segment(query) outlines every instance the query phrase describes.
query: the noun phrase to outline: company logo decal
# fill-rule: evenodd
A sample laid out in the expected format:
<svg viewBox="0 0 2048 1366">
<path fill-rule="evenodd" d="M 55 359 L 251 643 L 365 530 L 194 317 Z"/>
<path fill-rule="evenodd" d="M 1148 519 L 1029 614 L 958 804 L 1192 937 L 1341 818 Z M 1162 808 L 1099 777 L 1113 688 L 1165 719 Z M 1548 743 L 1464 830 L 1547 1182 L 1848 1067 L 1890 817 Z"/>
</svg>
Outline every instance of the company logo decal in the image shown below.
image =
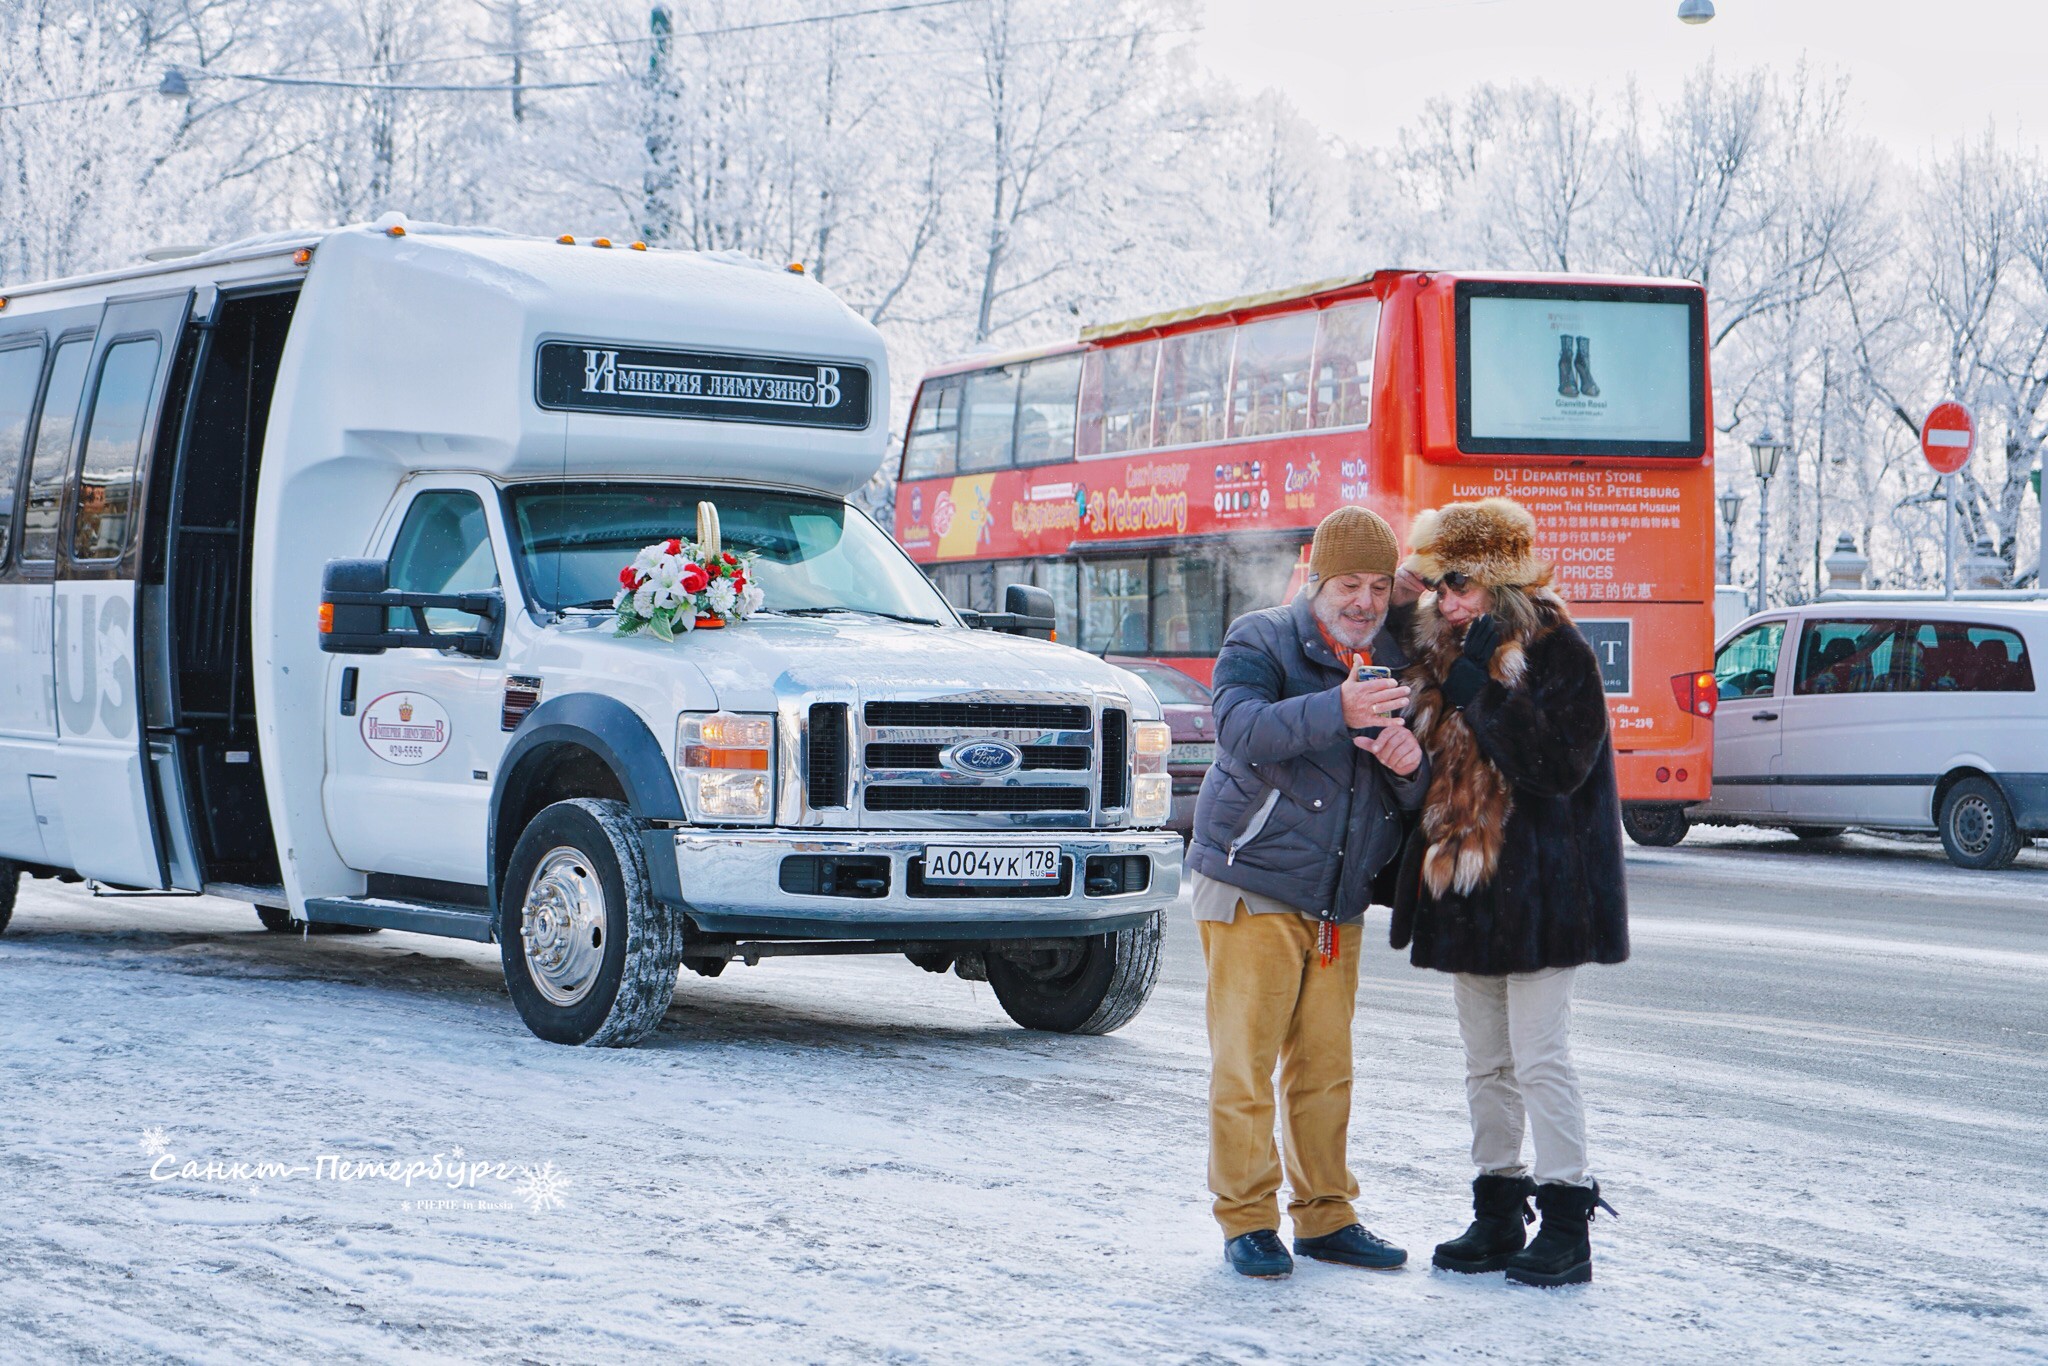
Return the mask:
<svg viewBox="0 0 2048 1366">
<path fill-rule="evenodd" d="M 384 761 L 404 766 L 422 765 L 443 754 L 451 741 L 451 727 L 446 711 L 436 700 L 421 693 L 405 691 L 382 694 L 364 709 L 359 729 L 364 742 L 373 754 Z"/>
<path fill-rule="evenodd" d="M 979 741 L 954 746 L 941 754 L 942 765 L 957 771 L 980 776 L 991 776 L 1010 772 L 1021 764 L 1023 755 L 1015 746 L 1000 741 Z"/>
<path fill-rule="evenodd" d="M 866 427 L 870 418 L 870 375 L 865 367 L 844 363 L 565 342 L 542 343 L 537 358 L 536 398 L 541 407 L 708 420 L 855 429 Z"/>
</svg>

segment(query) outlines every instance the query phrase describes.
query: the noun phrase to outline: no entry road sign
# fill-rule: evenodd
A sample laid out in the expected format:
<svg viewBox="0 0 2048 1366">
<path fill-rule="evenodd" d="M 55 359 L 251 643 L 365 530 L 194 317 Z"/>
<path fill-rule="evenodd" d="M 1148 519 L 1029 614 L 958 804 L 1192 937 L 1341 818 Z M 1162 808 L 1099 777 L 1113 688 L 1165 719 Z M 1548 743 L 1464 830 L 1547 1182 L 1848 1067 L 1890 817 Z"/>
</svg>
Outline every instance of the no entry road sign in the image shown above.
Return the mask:
<svg viewBox="0 0 2048 1366">
<path fill-rule="evenodd" d="M 1974 423 L 1968 411 L 1961 403 L 1946 401 L 1935 406 L 1924 421 L 1921 432 L 1921 447 L 1926 460 L 1935 471 L 1945 475 L 1957 472 L 1968 461 L 1974 446 Z"/>
</svg>

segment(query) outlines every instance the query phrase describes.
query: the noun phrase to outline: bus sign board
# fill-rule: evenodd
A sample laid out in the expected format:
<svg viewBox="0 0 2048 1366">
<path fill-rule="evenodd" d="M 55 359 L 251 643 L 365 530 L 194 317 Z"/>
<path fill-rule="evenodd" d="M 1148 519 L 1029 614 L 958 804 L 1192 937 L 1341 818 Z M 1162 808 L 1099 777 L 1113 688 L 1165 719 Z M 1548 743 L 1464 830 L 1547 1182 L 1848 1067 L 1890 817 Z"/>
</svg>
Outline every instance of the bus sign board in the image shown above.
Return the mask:
<svg viewBox="0 0 2048 1366">
<path fill-rule="evenodd" d="M 551 341 L 540 344 L 536 364 L 536 400 L 541 408 L 732 422 L 856 429 L 869 423 L 870 381 L 867 368 L 855 364 L 624 346 L 616 343 Z"/>
</svg>

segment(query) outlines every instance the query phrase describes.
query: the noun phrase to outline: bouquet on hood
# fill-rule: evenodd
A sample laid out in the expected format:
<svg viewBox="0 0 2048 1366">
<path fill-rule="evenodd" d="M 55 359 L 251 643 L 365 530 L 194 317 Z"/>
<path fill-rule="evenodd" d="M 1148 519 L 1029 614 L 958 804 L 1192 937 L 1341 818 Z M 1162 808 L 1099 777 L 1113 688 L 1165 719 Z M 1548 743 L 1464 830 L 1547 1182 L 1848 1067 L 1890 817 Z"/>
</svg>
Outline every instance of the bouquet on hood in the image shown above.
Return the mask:
<svg viewBox="0 0 2048 1366">
<path fill-rule="evenodd" d="M 665 642 L 698 627 L 718 627 L 750 617 L 763 606 L 764 594 L 752 575 L 757 554 L 708 549 L 696 542 L 673 538 L 645 547 L 620 573 L 620 588 L 614 600 L 617 634 L 630 635 L 645 629 Z"/>
</svg>

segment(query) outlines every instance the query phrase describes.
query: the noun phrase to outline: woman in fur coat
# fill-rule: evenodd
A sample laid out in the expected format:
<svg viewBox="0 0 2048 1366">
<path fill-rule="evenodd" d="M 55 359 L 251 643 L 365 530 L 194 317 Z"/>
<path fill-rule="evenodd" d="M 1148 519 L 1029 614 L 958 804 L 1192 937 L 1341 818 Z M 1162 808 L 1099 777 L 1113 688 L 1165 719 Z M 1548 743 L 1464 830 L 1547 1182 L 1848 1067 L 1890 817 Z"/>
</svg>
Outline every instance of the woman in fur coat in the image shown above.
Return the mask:
<svg viewBox="0 0 2048 1366">
<path fill-rule="evenodd" d="M 1411 529 L 1408 568 L 1427 588 L 1411 617 L 1413 728 L 1432 764 L 1432 778 L 1399 872 L 1392 925 L 1392 946 L 1410 948 L 1413 965 L 1453 973 L 1474 1135 L 1474 1221 L 1465 1234 L 1435 1249 L 1436 1267 L 1470 1273 L 1505 1269 L 1510 1280 L 1547 1287 L 1592 1279 L 1588 1225 L 1600 1194 L 1588 1171 L 1581 1096 L 1569 1048 L 1570 997 L 1575 969 L 1586 963 L 1621 963 L 1628 955 L 1620 811 L 1599 663 L 1551 583 L 1551 566 L 1533 554 L 1534 519 L 1510 500 L 1494 498 L 1422 513 Z M 1525 1248 L 1529 1196 L 1543 1212 L 1541 1230 Z M 1534 1171 L 1522 1159 L 1525 1118 L 1533 1137 Z"/>
</svg>

